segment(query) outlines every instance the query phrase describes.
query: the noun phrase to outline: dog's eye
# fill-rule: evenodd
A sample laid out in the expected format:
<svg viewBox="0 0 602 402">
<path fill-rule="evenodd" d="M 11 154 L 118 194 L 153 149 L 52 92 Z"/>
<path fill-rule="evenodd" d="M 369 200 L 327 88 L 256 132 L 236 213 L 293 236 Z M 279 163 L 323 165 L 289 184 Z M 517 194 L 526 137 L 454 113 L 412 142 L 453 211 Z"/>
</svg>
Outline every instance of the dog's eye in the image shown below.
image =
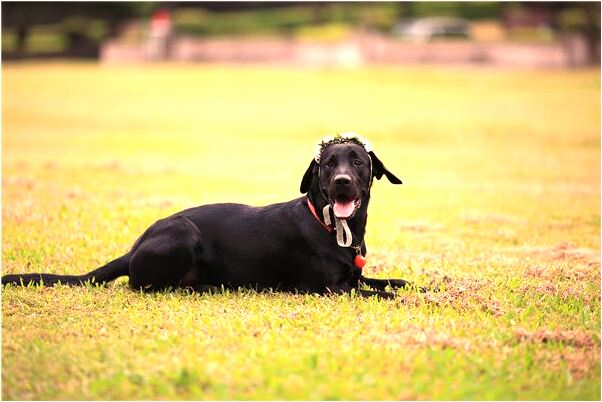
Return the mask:
<svg viewBox="0 0 602 402">
<path fill-rule="evenodd" d="M 327 167 L 332 168 L 335 164 L 333 160 L 329 160 L 325 165 Z"/>
<path fill-rule="evenodd" d="M 353 165 L 356 167 L 361 167 L 363 166 L 363 162 L 359 160 L 357 160 L 357 159 L 353 161 Z"/>
</svg>

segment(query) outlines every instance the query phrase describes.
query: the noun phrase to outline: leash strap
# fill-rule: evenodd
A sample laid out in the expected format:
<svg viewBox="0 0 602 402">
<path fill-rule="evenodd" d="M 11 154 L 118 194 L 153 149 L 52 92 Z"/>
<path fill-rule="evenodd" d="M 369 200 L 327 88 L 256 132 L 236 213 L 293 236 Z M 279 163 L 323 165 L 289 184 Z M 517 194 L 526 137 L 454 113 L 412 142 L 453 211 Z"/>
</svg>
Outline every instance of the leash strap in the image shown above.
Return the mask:
<svg viewBox="0 0 602 402">
<path fill-rule="evenodd" d="M 337 238 L 337 242 L 339 246 L 343 247 L 347 247 L 351 246 L 352 242 L 352 235 L 349 227 L 347 223 L 346 219 L 341 219 L 335 218 L 336 226 Z"/>
<path fill-rule="evenodd" d="M 342 247 L 350 247 L 352 243 L 352 235 L 349 227 L 347 223 L 346 219 L 340 219 L 335 216 L 335 227 L 336 232 L 337 244 Z M 329 203 L 323 208 L 324 224 L 330 227 L 332 223 L 330 216 L 330 211 L 331 207 Z"/>
<path fill-rule="evenodd" d="M 325 225 L 330 226 L 332 226 L 332 224 L 330 216 L 330 208 L 331 208 L 329 204 L 327 204 L 323 209 L 323 213 L 324 221 Z"/>
</svg>

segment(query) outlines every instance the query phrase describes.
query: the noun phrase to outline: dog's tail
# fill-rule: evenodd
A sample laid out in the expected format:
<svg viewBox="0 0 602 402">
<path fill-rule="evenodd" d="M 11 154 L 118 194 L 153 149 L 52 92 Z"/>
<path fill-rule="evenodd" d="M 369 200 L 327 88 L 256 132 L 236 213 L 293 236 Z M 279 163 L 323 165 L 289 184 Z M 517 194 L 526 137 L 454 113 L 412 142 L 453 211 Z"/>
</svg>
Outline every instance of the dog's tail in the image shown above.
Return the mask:
<svg viewBox="0 0 602 402">
<path fill-rule="evenodd" d="M 41 283 L 44 286 L 52 286 L 58 283 L 73 286 L 83 286 L 86 282 L 100 284 L 104 284 L 121 276 L 128 275 L 129 271 L 130 252 L 120 257 L 95 270 L 83 275 L 60 275 L 39 273 L 27 274 L 14 274 L 2 276 L 0 279 L 2 286 L 9 284 L 26 286 L 30 284 L 36 285 Z"/>
</svg>

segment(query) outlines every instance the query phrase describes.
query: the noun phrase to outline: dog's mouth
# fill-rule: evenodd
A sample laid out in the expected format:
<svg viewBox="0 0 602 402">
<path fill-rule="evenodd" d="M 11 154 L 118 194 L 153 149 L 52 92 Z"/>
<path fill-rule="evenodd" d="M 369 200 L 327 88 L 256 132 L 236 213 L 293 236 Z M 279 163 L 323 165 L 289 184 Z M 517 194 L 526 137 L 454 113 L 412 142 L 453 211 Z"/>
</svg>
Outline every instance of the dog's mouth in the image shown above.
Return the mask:
<svg viewBox="0 0 602 402">
<path fill-rule="evenodd" d="M 334 214 L 336 218 L 343 219 L 348 219 L 352 217 L 361 205 L 361 198 L 352 199 L 346 196 L 341 195 L 334 198 L 334 200 L 330 199 L 330 203 L 333 209 Z"/>
</svg>

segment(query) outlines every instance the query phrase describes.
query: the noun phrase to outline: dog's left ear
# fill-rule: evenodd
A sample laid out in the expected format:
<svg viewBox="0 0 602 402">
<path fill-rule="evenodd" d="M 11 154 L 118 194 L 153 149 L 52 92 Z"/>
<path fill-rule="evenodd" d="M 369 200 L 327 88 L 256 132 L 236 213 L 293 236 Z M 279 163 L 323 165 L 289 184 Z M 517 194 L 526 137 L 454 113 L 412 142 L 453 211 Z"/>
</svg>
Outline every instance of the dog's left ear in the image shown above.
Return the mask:
<svg viewBox="0 0 602 402">
<path fill-rule="evenodd" d="M 380 180 L 384 173 L 385 177 L 386 176 L 390 183 L 395 184 L 402 184 L 402 181 L 389 171 L 379 159 L 373 151 L 370 151 L 369 154 L 371 158 L 372 162 L 372 172 L 373 176 Z"/>
<path fill-rule="evenodd" d="M 318 165 L 316 161 L 312 159 L 312 160 L 309 166 L 304 174 L 300 187 L 300 191 L 305 194 L 306 193 L 310 191 L 311 185 L 312 177 L 314 173 L 314 170 Z"/>
</svg>

